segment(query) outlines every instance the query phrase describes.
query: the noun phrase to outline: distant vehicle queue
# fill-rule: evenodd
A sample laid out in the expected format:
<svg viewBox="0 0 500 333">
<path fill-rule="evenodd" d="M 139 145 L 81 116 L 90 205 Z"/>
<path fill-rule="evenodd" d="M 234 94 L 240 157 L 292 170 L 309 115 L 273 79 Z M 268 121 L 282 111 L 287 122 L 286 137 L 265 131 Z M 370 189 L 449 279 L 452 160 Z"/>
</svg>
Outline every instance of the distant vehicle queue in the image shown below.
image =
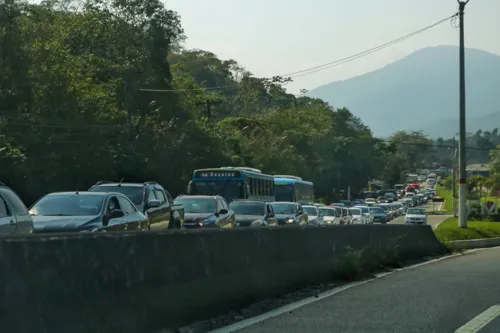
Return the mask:
<svg viewBox="0 0 500 333">
<path fill-rule="evenodd" d="M 386 194 L 392 202 L 383 201 L 386 196 L 376 199 L 368 198 L 351 202 L 346 200 L 326 206 L 315 202 L 314 193 L 314 184 L 297 176 L 287 175 L 265 175 L 259 169 L 240 167 L 223 167 L 195 170 L 187 188 L 186 194 L 173 199 L 169 192 L 156 182 L 134 183 L 99 181 L 87 191 L 79 191 L 50 193 L 42 197 L 28 209 L 17 195 L 9 188 L 0 182 L 0 234 L 116 231 L 141 230 L 220 228 L 302 225 L 310 224 L 315 225 L 386 223 L 405 212 L 408 207 L 413 207 L 424 202 L 419 194 L 394 203 L 390 194 Z"/>
</svg>

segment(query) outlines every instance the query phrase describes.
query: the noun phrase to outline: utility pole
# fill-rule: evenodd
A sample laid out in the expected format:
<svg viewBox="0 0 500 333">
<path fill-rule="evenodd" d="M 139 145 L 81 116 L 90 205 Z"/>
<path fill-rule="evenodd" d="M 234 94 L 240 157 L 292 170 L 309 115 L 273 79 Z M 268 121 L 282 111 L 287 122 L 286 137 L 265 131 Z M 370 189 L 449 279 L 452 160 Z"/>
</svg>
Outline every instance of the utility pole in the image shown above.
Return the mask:
<svg viewBox="0 0 500 333">
<path fill-rule="evenodd" d="M 457 218 L 457 210 L 456 185 L 456 175 L 455 171 L 456 167 L 456 155 L 457 151 L 456 146 L 456 141 L 454 136 L 453 139 L 453 148 L 452 169 L 452 196 L 453 212 L 453 216 Z"/>
<path fill-rule="evenodd" d="M 211 117 L 211 109 L 212 105 L 219 104 L 223 103 L 222 102 L 221 100 L 212 100 L 208 99 L 204 102 L 200 102 L 195 104 L 198 105 L 206 105 L 207 111 L 207 117 L 209 121 Z"/>
<path fill-rule="evenodd" d="M 465 63 L 464 18 L 464 9 L 469 0 L 465 1 L 457 0 L 459 5 L 459 22 L 460 24 L 459 28 L 460 32 L 459 63 L 460 68 L 459 87 L 460 98 L 459 127 L 459 181 L 458 179 L 459 187 L 459 228 L 467 228 L 467 211 L 466 202 L 467 188 L 466 183 L 467 179 L 466 168 L 466 107 L 465 74 Z"/>
</svg>

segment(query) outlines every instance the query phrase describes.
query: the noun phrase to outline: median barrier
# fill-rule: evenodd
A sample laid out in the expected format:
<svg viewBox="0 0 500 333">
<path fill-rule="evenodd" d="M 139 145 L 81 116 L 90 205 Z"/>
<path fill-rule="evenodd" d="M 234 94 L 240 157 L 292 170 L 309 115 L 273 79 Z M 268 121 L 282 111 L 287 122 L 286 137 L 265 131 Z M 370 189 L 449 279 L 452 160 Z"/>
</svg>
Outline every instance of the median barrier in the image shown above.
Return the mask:
<svg viewBox="0 0 500 333">
<path fill-rule="evenodd" d="M 214 316 L 264 298 L 277 295 L 307 284 L 324 282 L 332 279 L 335 260 L 351 249 L 397 249 L 400 259 L 409 259 L 441 253 L 446 250 L 428 226 L 386 225 L 346 225 L 318 227 L 265 228 L 128 233 L 124 234 L 89 234 L 21 237 L 0 239 L 0 326 L 4 332 L 86 333 L 91 332 L 150 333 L 162 328 L 175 328 L 193 321 Z"/>
</svg>

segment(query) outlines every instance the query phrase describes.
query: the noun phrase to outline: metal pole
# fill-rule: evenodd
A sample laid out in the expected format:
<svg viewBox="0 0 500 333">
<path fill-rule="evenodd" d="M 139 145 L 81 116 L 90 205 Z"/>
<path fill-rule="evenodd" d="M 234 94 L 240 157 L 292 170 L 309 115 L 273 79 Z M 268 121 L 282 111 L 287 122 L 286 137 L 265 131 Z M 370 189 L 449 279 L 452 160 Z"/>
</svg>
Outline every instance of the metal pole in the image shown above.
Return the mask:
<svg viewBox="0 0 500 333">
<path fill-rule="evenodd" d="M 457 209 L 456 190 L 456 155 L 457 151 L 456 150 L 456 141 L 454 136 L 453 138 L 453 148 L 452 169 L 452 196 L 453 212 L 453 216 L 457 218 Z"/>
<path fill-rule="evenodd" d="M 460 69 L 460 103 L 459 122 L 460 120 L 459 129 L 459 181 L 458 179 L 459 187 L 459 228 L 467 228 L 467 214 L 466 199 L 467 191 L 466 182 L 467 178 L 466 169 L 466 111 L 465 80 L 465 66 L 464 18 L 464 9 L 469 0 L 465 1 L 458 1 L 459 5 L 460 35 L 459 59 Z"/>
</svg>

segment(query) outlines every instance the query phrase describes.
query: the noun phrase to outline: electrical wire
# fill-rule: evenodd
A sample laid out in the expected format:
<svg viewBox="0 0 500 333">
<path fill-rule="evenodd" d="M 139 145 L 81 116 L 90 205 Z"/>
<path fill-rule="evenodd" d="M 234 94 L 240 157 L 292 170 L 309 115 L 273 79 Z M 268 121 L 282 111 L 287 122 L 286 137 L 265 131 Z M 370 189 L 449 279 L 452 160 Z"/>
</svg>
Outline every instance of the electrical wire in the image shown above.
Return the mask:
<svg viewBox="0 0 500 333">
<path fill-rule="evenodd" d="M 403 36 L 385 43 L 350 56 L 333 61 L 320 65 L 286 74 L 280 75 L 278 77 L 288 77 L 292 79 L 311 74 L 340 65 L 341 65 L 360 58 L 371 54 L 406 40 L 412 37 L 422 33 L 439 25 L 450 20 L 452 25 L 455 23 L 459 13 L 454 14 L 436 22 L 425 27 Z M 226 85 L 224 86 L 204 87 L 188 89 L 139 89 L 140 91 L 147 92 L 172 92 L 176 93 L 194 91 L 207 91 L 227 88 L 230 87 Z"/>
<path fill-rule="evenodd" d="M 424 32 L 450 20 L 452 20 L 459 14 L 457 13 L 454 14 L 436 22 L 425 27 L 403 36 L 380 45 L 355 54 L 348 57 L 343 58 L 320 65 L 313 67 L 301 70 L 294 72 L 281 75 L 282 77 L 286 77 L 295 78 L 307 75 L 352 61 L 357 59 L 363 57 L 391 46 L 406 40 L 414 36 Z"/>
<path fill-rule="evenodd" d="M 176 93 L 181 92 L 198 91 L 215 90 L 227 88 L 231 87 L 227 85 L 225 86 L 220 86 L 208 87 L 204 88 L 204 87 L 188 89 L 139 89 L 139 91 L 148 92 L 174 92 Z"/>
</svg>

